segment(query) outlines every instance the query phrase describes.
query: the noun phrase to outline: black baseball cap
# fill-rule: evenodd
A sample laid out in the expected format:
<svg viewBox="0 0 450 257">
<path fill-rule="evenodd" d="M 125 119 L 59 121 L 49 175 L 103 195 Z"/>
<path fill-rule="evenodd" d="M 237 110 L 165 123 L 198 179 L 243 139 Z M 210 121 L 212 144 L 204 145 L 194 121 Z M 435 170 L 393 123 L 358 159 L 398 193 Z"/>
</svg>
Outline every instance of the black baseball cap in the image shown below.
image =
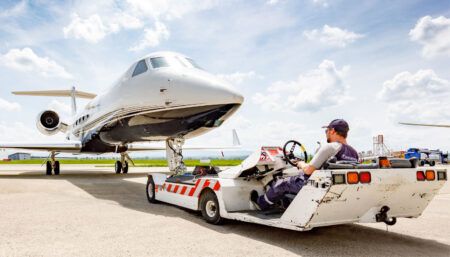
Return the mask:
<svg viewBox="0 0 450 257">
<path fill-rule="evenodd" d="M 342 132 L 348 132 L 349 130 L 349 126 L 347 122 L 345 120 L 341 119 L 336 119 L 332 121 L 331 121 L 329 125 L 321 127 L 324 128 L 334 129 L 335 131 Z"/>
</svg>

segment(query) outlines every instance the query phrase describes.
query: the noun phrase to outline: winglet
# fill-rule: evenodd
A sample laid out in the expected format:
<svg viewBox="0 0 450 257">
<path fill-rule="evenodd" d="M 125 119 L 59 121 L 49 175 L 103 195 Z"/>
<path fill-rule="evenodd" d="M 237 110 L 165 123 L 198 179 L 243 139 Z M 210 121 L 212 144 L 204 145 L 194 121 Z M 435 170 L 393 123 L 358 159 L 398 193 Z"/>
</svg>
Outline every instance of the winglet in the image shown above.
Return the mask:
<svg viewBox="0 0 450 257">
<path fill-rule="evenodd" d="M 233 146 L 241 146 L 241 144 L 240 140 L 236 131 L 236 129 L 233 129 Z"/>
</svg>

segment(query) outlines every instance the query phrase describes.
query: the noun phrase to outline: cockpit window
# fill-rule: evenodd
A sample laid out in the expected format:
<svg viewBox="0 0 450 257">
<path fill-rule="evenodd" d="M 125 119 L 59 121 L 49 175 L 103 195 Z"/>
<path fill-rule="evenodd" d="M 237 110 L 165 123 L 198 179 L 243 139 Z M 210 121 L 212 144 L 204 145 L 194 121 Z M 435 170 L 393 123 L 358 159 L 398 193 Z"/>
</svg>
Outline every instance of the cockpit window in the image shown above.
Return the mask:
<svg viewBox="0 0 450 257">
<path fill-rule="evenodd" d="M 145 60 L 142 60 L 138 62 L 133 72 L 132 77 L 136 76 L 145 72 L 148 70 L 147 64 L 146 64 Z"/>
<path fill-rule="evenodd" d="M 185 58 L 192 66 L 198 69 L 202 69 L 193 59 L 189 58 Z"/>
<path fill-rule="evenodd" d="M 190 67 L 190 64 L 185 62 L 188 62 L 182 58 L 178 56 L 175 56 L 175 57 L 179 64 L 181 64 L 182 67 Z"/>
<path fill-rule="evenodd" d="M 154 57 L 156 58 L 151 58 L 150 60 L 153 67 L 154 68 L 169 67 L 169 64 L 167 60 L 163 57 Z"/>
</svg>

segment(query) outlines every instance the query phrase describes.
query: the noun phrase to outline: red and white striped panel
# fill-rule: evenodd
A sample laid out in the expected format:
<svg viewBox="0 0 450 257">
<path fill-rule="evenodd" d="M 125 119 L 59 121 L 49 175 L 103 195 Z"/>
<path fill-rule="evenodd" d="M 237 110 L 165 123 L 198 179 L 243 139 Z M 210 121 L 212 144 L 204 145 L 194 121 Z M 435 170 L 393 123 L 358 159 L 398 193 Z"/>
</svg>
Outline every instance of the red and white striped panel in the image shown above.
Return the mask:
<svg viewBox="0 0 450 257">
<path fill-rule="evenodd" d="M 165 183 L 161 186 L 157 186 L 155 190 L 156 192 L 160 191 L 164 191 L 192 197 L 199 197 L 199 196 L 201 192 L 204 188 L 208 187 L 215 191 L 219 191 L 221 186 L 219 181 L 215 180 L 207 179 L 198 179 L 195 185 L 194 186 L 182 184 L 172 183 Z"/>
</svg>

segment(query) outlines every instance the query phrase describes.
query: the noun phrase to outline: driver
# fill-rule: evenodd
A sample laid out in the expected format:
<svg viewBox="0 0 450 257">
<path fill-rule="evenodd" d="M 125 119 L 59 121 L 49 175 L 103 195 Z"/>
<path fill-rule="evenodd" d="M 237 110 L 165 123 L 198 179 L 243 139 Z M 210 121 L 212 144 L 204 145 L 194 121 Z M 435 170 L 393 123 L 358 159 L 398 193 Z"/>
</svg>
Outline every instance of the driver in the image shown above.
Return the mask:
<svg viewBox="0 0 450 257">
<path fill-rule="evenodd" d="M 274 203 L 278 203 L 283 198 L 285 194 L 297 194 L 314 171 L 321 168 L 329 158 L 336 157 L 336 161 L 343 161 L 358 162 L 358 153 L 354 148 L 347 144 L 347 140 L 346 140 L 349 129 L 348 123 L 342 119 L 334 119 L 329 125 L 324 126 L 327 140 L 327 144 L 323 145 L 314 156 L 310 163 L 306 164 L 304 161 L 297 162 L 297 168 L 301 171 L 299 175 L 280 179 L 273 181 L 264 195 L 258 196 L 257 191 L 252 191 L 251 195 L 251 199 L 258 208 L 262 210 L 266 210 L 273 207 Z"/>
</svg>

